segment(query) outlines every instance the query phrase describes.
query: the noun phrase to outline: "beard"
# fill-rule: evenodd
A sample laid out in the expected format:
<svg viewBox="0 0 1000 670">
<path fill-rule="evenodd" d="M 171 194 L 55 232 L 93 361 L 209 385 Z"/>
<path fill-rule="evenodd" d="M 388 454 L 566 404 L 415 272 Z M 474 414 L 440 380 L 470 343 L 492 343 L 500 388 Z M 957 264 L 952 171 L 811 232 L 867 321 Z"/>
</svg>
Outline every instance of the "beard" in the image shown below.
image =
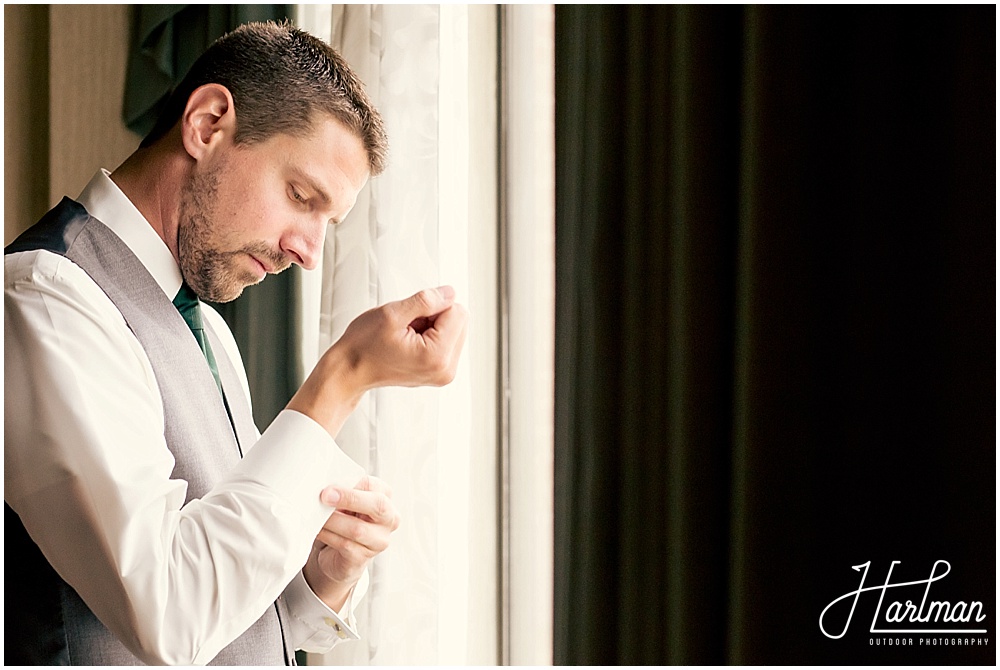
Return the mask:
<svg viewBox="0 0 1000 670">
<path fill-rule="evenodd" d="M 181 194 L 178 230 L 178 254 L 181 273 L 184 280 L 202 300 L 221 303 L 232 301 L 241 295 L 245 287 L 261 281 L 255 273 L 246 269 L 244 257 L 249 254 L 269 264 L 275 274 L 287 268 L 290 262 L 283 255 L 274 251 L 262 242 L 249 243 L 235 250 L 225 250 L 218 246 L 219 228 L 215 219 L 219 179 L 217 171 L 192 176 Z"/>
</svg>

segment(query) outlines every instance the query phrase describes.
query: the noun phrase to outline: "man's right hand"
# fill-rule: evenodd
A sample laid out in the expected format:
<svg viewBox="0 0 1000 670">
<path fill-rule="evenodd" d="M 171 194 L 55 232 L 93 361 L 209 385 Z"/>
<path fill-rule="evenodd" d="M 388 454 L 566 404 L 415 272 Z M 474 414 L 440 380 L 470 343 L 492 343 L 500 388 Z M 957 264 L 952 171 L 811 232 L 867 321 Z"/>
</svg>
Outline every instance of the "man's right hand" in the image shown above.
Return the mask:
<svg viewBox="0 0 1000 670">
<path fill-rule="evenodd" d="M 324 426 L 334 437 L 365 391 L 381 386 L 443 386 L 454 378 L 468 326 L 468 314 L 464 307 L 454 302 L 454 291 L 449 285 L 435 289 L 426 289 L 402 301 L 391 302 L 363 313 L 350 324 L 341 338 L 323 356 L 312 373 L 289 403 L 288 408 L 305 414 Z"/>
</svg>

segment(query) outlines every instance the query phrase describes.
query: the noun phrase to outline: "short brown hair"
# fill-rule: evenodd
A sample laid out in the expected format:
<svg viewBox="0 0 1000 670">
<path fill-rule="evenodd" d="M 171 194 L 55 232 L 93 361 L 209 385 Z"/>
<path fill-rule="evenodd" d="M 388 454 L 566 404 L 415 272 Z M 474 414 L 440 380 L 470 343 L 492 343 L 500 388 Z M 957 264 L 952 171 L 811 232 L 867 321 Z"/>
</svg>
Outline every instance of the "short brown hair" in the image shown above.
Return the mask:
<svg viewBox="0 0 1000 670">
<path fill-rule="evenodd" d="M 278 133 L 301 135 L 310 130 L 316 112 L 326 113 L 343 123 L 362 140 L 368 156 L 371 177 L 380 174 L 385 167 L 388 142 L 381 117 L 368 98 L 362 83 L 339 54 L 325 42 L 285 22 L 246 23 L 215 41 L 197 60 L 169 98 L 162 115 L 140 146 L 147 147 L 163 137 L 179 120 L 192 92 L 202 85 L 213 83 L 225 86 L 233 96 L 237 125 L 234 143 L 253 143 L 263 141 Z"/>
</svg>

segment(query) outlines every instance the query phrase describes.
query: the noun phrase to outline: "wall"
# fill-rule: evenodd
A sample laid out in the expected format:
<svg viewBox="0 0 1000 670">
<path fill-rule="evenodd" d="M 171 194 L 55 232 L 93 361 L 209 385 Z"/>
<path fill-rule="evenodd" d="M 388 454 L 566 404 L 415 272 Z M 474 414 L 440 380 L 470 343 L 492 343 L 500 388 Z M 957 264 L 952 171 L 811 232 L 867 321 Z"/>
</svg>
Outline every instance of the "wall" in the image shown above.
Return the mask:
<svg viewBox="0 0 1000 670">
<path fill-rule="evenodd" d="M 121 121 L 121 105 L 130 29 L 130 8 L 122 5 L 5 6 L 4 22 L 5 44 L 5 245 L 66 194 L 75 198 L 99 167 L 113 169 L 138 146 L 139 137 L 128 130 Z"/>
<path fill-rule="evenodd" d="M 48 169 L 48 43 L 49 8 L 44 5 L 4 5 L 4 184 L 4 241 L 5 245 L 47 209 L 49 193 Z"/>
</svg>

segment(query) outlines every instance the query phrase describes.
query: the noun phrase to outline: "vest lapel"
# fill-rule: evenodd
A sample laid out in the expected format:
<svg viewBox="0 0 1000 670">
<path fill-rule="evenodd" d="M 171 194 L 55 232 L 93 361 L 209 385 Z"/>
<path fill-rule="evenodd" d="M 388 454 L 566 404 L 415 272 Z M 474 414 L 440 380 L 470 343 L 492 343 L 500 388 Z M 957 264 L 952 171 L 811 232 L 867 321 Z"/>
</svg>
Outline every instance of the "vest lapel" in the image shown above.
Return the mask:
<svg viewBox="0 0 1000 670">
<path fill-rule="evenodd" d="M 231 419 L 239 444 L 241 454 L 245 454 L 246 450 L 256 442 L 258 433 L 244 389 L 235 368 L 227 355 L 219 338 L 212 328 L 210 324 L 205 322 L 205 331 L 208 336 L 210 345 L 216 354 L 216 361 Z"/>
</svg>

